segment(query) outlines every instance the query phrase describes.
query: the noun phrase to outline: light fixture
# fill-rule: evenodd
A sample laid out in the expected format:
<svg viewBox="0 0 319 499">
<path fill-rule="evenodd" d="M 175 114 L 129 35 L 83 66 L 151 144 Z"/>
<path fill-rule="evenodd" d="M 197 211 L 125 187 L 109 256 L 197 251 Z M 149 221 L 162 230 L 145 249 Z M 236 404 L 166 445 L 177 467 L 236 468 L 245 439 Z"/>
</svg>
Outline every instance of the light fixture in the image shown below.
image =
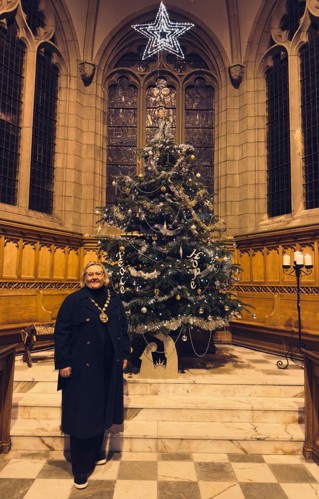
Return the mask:
<svg viewBox="0 0 319 499">
<path fill-rule="evenodd" d="M 185 58 L 177 38 L 193 27 L 195 25 L 191 23 L 176 23 L 170 21 L 167 10 L 162 1 L 161 3 L 155 19 L 154 23 L 151 23 L 132 25 L 134 29 L 148 38 L 148 42 L 142 57 L 143 60 L 157 53 L 162 50 L 165 50 L 178 56 L 178 57 Z"/>
</svg>

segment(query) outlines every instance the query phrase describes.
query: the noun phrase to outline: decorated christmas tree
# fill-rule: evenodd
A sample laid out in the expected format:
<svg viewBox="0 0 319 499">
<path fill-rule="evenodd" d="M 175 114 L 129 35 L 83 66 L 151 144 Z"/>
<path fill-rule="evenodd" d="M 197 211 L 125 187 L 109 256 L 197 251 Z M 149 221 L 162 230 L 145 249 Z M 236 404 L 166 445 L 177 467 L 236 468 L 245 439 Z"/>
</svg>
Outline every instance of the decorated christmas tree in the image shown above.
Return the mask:
<svg viewBox="0 0 319 499">
<path fill-rule="evenodd" d="M 116 193 L 115 204 L 103 210 L 102 223 L 116 228 L 112 235 L 100 238 L 100 245 L 107 255 L 106 265 L 111 275 L 112 285 L 122 296 L 129 321 L 129 331 L 134 335 L 151 334 L 177 335 L 192 331 L 205 330 L 210 332 L 225 327 L 232 317 L 240 317 L 242 305 L 235 295 L 233 289 L 235 281 L 239 278 L 240 268 L 234 264 L 230 241 L 225 235 L 224 223 L 215 215 L 213 201 L 201 179 L 194 148 L 188 144 L 177 144 L 166 123 L 162 122 L 157 135 L 141 152 L 144 162 L 144 173 L 120 175 L 112 181 Z"/>
</svg>

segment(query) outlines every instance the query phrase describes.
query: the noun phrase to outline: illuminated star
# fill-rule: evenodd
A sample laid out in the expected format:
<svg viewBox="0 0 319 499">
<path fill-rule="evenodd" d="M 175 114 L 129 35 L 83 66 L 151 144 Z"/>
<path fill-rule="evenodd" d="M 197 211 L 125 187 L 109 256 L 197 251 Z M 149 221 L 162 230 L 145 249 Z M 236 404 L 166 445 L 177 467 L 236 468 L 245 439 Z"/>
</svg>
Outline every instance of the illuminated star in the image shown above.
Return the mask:
<svg viewBox="0 0 319 499">
<path fill-rule="evenodd" d="M 184 56 L 177 38 L 193 27 L 195 25 L 191 23 L 175 23 L 170 21 L 166 8 L 162 1 L 161 3 L 154 23 L 133 25 L 132 27 L 137 31 L 144 35 L 148 38 L 148 42 L 142 57 L 143 60 L 162 50 L 166 50 L 184 59 Z"/>
</svg>

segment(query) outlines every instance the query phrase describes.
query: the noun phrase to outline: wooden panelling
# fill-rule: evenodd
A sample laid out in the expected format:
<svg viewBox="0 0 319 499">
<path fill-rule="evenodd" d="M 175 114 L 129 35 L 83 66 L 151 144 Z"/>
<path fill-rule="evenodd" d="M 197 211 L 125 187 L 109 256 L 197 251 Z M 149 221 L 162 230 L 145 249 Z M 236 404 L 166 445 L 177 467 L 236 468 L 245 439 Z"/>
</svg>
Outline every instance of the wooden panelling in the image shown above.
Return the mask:
<svg viewBox="0 0 319 499">
<path fill-rule="evenodd" d="M 66 272 L 67 264 L 66 266 L 67 260 L 67 253 L 64 248 L 60 248 L 58 247 L 59 248 L 55 248 L 53 259 L 53 279 L 64 279 Z"/>
<path fill-rule="evenodd" d="M 266 276 L 265 276 L 267 281 L 273 283 L 279 283 L 280 281 L 281 269 L 281 261 L 282 261 L 281 257 L 278 252 L 278 249 L 271 248 L 267 248 L 266 251 L 265 259 L 266 271 Z"/>
<path fill-rule="evenodd" d="M 28 323 L 33 321 L 33 319 L 37 317 L 38 305 L 38 298 L 39 294 L 37 290 L 33 289 L 34 290 L 24 290 L 24 292 L 16 290 L 0 290 L 0 326 L 6 326 L 8 323 L 13 324 Z"/>
<path fill-rule="evenodd" d="M 79 269 L 82 262 L 80 261 L 78 252 L 74 249 L 70 248 L 68 252 L 68 259 L 67 264 L 66 275 L 67 279 L 78 279 L 79 275 Z"/>
<path fill-rule="evenodd" d="M 240 251 L 237 251 L 237 261 L 241 267 L 242 269 L 241 278 L 241 282 L 247 283 L 251 282 L 251 264 L 250 251 L 246 249 L 245 251 L 244 249 Z"/>
<path fill-rule="evenodd" d="M 263 294 L 253 291 L 244 293 L 239 292 L 238 297 L 244 305 L 248 305 L 251 306 L 243 309 L 242 316 L 242 321 L 248 321 L 266 323 L 266 318 L 273 313 L 274 308 L 275 298 L 272 293 L 265 293 Z"/>
<path fill-rule="evenodd" d="M 15 279 L 18 277 L 17 272 L 18 267 L 19 247 L 19 240 L 14 240 L 6 239 L 2 241 L 5 248 L 3 252 L 4 258 L 1 266 L 2 268 L 2 274 L 3 278 L 8 278 Z"/>
<path fill-rule="evenodd" d="M 319 232 L 319 226 L 257 234 L 236 238 L 237 247 L 235 259 L 242 268 L 242 277 L 237 287 L 238 298 L 255 308 L 248 311 L 243 310 L 242 318 L 238 321 L 232 321 L 231 326 L 232 338 L 235 343 L 271 351 L 280 351 L 285 349 L 295 337 L 298 331 L 297 299 L 296 290 L 296 277 L 292 266 L 288 274 L 284 273 L 282 265 L 283 254 L 289 254 L 292 264 L 294 251 L 299 250 L 312 256 L 314 267 L 309 275 L 301 274 L 301 330 L 303 341 L 306 345 L 310 344 L 312 349 L 319 350 L 319 256 L 318 248 Z"/>
<path fill-rule="evenodd" d="M 318 249 L 319 227 L 306 228 L 248 235 L 236 238 L 235 260 L 242 268 L 241 279 L 238 283 L 236 291 L 243 303 L 249 304 L 253 307 L 243 311 L 242 318 L 232 322 L 230 328 L 233 342 L 251 347 L 274 352 L 281 352 L 296 339 L 298 328 L 295 275 L 286 275 L 282 268 L 282 259 L 284 254 L 290 254 L 293 261 L 293 252 L 298 249 L 313 256 L 314 267 L 311 274 L 301 276 L 301 326 L 303 342 L 313 350 L 319 350 L 319 253 Z M 70 232 L 46 229 L 6 222 L 1 222 L 0 255 L 0 345 L 15 343 L 19 340 L 20 329 L 33 323 L 44 323 L 54 321 L 61 303 L 66 295 L 79 288 L 82 268 L 89 261 L 105 258 L 100 254 L 97 239 Z"/>
<path fill-rule="evenodd" d="M 0 239 L 0 345 L 4 345 L 21 342 L 20 329 L 34 323 L 45 323 L 54 321 L 61 303 L 68 294 L 79 288 L 82 268 L 88 260 L 98 260 L 98 244 L 95 238 L 83 238 L 81 234 L 33 227 L 6 222 L 0 222 L 0 228 L 2 235 Z M 21 343 L 18 347 L 21 351 Z"/>
<path fill-rule="evenodd" d="M 265 260 L 264 255 L 262 250 L 256 250 L 252 251 L 251 259 L 252 277 L 252 281 L 256 283 L 263 282 L 265 281 Z"/>
<path fill-rule="evenodd" d="M 53 321 L 55 320 L 62 300 L 73 290 L 55 290 L 46 290 L 40 291 L 40 298 L 39 302 L 40 304 L 41 310 L 39 310 L 39 317 L 41 317 L 40 322 Z"/>
<path fill-rule="evenodd" d="M 50 278 L 51 270 L 51 257 L 52 255 L 51 250 L 51 246 L 45 246 L 41 244 L 41 245 L 39 249 L 39 255 L 38 270 L 37 275 L 39 279 L 48 279 Z"/>
<path fill-rule="evenodd" d="M 36 273 L 35 275 L 36 267 L 36 243 L 25 243 L 23 249 L 21 253 L 21 278 L 26 279 L 35 279 Z"/>
</svg>

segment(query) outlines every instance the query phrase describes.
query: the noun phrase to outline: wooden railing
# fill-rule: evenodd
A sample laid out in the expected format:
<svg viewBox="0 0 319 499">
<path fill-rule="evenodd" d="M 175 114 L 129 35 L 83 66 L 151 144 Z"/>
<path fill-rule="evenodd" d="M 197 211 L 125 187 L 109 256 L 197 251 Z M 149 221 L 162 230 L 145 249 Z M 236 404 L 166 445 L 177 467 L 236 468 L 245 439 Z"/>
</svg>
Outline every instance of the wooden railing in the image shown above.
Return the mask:
<svg viewBox="0 0 319 499">
<path fill-rule="evenodd" d="M 303 349 L 303 351 L 305 358 L 305 440 L 303 452 L 306 459 L 313 459 L 318 465 L 319 463 L 319 396 L 318 388 L 319 384 L 319 353 Z"/>
<path fill-rule="evenodd" d="M 0 348 L 0 453 L 8 453 L 11 448 L 11 441 L 10 432 L 11 418 L 12 400 L 13 388 L 15 355 L 16 345 L 9 346 Z"/>
</svg>

